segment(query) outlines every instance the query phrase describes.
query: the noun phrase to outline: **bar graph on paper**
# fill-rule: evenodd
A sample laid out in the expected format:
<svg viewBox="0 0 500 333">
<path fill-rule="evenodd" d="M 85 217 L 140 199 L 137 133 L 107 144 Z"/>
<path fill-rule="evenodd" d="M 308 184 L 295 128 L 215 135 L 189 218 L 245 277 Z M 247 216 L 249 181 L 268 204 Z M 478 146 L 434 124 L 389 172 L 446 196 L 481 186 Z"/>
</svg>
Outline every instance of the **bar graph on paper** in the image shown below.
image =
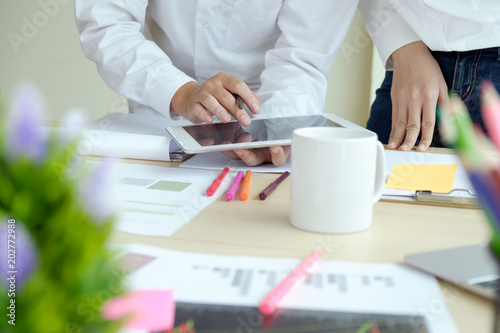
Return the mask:
<svg viewBox="0 0 500 333">
<path fill-rule="evenodd" d="M 159 167 L 135 164 L 113 163 L 112 172 L 118 198 L 119 217 L 115 228 L 121 231 L 144 235 L 169 236 L 190 220 L 197 214 L 215 200 L 218 196 L 209 197 L 204 194 L 210 184 L 219 174 L 215 171 Z M 88 164 L 97 166 L 100 162 L 87 162 Z"/>
<path fill-rule="evenodd" d="M 181 192 L 189 187 L 193 183 L 185 182 L 149 179 L 127 177 L 123 177 L 117 181 L 122 196 L 121 205 L 122 216 L 127 213 L 137 213 L 141 217 L 133 216 L 131 217 L 139 220 L 146 219 L 160 219 L 164 216 L 174 216 L 180 211 L 185 208 L 185 204 L 180 197 Z"/>
<path fill-rule="evenodd" d="M 323 273 L 323 274 L 312 273 L 307 275 L 304 283 L 304 288 L 309 288 L 343 294 L 347 294 L 350 288 L 358 292 L 364 288 L 370 290 L 375 286 L 389 290 L 395 288 L 393 277 L 389 276 L 350 274 L 343 274 Z M 277 285 L 290 271 L 262 270 L 234 269 L 221 267 L 199 266 L 193 266 L 192 268 L 195 274 L 209 274 L 218 277 L 227 284 L 227 288 L 232 288 L 237 291 L 240 295 L 245 296 L 249 295 L 249 291 L 254 279 L 266 285 L 271 288 Z"/>
</svg>

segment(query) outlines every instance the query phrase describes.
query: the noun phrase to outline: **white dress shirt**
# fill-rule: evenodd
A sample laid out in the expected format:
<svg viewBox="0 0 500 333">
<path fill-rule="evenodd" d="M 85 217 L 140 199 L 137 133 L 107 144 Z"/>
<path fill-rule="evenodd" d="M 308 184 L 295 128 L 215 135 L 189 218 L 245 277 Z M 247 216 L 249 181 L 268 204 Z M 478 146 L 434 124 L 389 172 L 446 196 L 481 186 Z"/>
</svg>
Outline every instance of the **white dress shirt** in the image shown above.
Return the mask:
<svg viewBox="0 0 500 333">
<path fill-rule="evenodd" d="M 166 116 L 170 116 L 170 106 L 173 95 L 183 85 L 192 80 L 202 83 L 219 72 L 224 72 L 244 80 L 252 90 L 259 93 L 262 115 L 311 114 L 323 112 L 327 84 L 326 74 L 347 31 L 359 0 L 140 0 L 75 0 L 77 24 L 84 54 L 96 63 L 99 73 L 111 88 L 128 98 L 133 108 L 144 110 L 152 109 Z"/>
<path fill-rule="evenodd" d="M 422 40 L 432 51 L 466 51 L 500 46 L 500 0 L 360 0 L 359 9 L 363 17 L 368 30 L 379 52 L 381 58 L 387 69 L 392 69 L 391 54 L 401 47 L 412 42 Z"/>
</svg>

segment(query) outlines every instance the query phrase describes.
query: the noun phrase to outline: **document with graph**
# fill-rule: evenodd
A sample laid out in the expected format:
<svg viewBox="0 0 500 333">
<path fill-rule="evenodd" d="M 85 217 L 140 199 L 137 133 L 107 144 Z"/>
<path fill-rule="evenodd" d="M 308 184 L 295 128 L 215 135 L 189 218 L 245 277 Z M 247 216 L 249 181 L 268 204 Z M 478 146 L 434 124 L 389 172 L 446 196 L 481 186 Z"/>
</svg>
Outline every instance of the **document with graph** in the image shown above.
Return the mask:
<svg viewBox="0 0 500 333">
<path fill-rule="evenodd" d="M 268 317 L 262 316 L 256 307 L 268 292 L 299 263 L 301 259 L 285 259 L 239 256 L 228 256 L 181 252 L 134 244 L 130 244 L 120 248 L 123 254 L 121 259 L 129 273 L 129 289 L 173 289 L 176 301 L 176 323 L 182 323 L 189 319 L 194 319 L 196 332 L 316 332 L 451 332 L 458 332 L 446 307 L 447 299 L 442 294 L 436 279 L 406 266 L 382 263 L 365 263 L 334 261 L 321 261 L 316 268 L 305 280 L 279 301 L 277 312 Z"/>
<path fill-rule="evenodd" d="M 170 168 L 137 164 L 111 163 L 111 172 L 115 186 L 119 216 L 115 228 L 122 231 L 136 234 L 158 236 L 169 236 L 185 224 L 220 196 L 229 185 L 233 177 L 225 177 L 219 189 L 211 198 L 204 193 L 221 172 L 216 171 Z M 98 167 L 101 162 L 92 162 L 85 162 L 91 167 Z"/>
</svg>

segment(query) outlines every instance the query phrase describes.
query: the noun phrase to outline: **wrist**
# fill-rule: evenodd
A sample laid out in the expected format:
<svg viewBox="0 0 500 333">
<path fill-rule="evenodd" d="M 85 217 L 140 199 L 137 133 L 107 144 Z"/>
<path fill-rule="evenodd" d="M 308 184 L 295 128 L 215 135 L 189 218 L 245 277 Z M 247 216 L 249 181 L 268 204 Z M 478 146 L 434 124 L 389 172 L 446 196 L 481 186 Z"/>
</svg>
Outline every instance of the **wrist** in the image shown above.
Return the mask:
<svg viewBox="0 0 500 333">
<path fill-rule="evenodd" d="M 422 54 L 422 52 L 428 53 L 430 52 L 426 44 L 421 41 L 417 41 L 405 45 L 401 47 L 392 53 L 391 58 L 394 64 L 395 64 L 401 61 L 406 61 L 410 56 Z"/>
<path fill-rule="evenodd" d="M 190 81 L 183 85 L 177 90 L 172 98 L 170 108 L 173 111 L 183 116 L 186 112 L 187 106 L 189 99 L 192 94 L 200 85 L 194 81 Z"/>
</svg>

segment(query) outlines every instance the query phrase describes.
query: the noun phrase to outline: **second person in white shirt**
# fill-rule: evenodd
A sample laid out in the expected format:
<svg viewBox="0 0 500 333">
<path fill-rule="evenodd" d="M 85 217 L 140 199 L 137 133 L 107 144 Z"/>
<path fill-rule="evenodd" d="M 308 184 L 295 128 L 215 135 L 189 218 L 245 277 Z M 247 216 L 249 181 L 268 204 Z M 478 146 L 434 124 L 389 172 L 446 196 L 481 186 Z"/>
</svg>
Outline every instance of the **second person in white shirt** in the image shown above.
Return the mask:
<svg viewBox="0 0 500 333">
<path fill-rule="evenodd" d="M 500 91 L 500 1 L 494 0 L 361 0 L 359 6 L 369 32 L 387 69 L 386 75 L 372 106 L 367 128 L 377 133 L 381 141 L 388 144 L 388 148 L 406 151 L 411 150 L 417 142 L 417 151 L 424 151 L 431 145 L 442 146 L 436 126 L 436 107 L 438 103 L 444 107 L 449 107 L 448 91 L 458 94 L 463 100 L 475 122 L 484 125 L 480 110 L 480 85 L 483 80 L 490 80 Z"/>
</svg>

